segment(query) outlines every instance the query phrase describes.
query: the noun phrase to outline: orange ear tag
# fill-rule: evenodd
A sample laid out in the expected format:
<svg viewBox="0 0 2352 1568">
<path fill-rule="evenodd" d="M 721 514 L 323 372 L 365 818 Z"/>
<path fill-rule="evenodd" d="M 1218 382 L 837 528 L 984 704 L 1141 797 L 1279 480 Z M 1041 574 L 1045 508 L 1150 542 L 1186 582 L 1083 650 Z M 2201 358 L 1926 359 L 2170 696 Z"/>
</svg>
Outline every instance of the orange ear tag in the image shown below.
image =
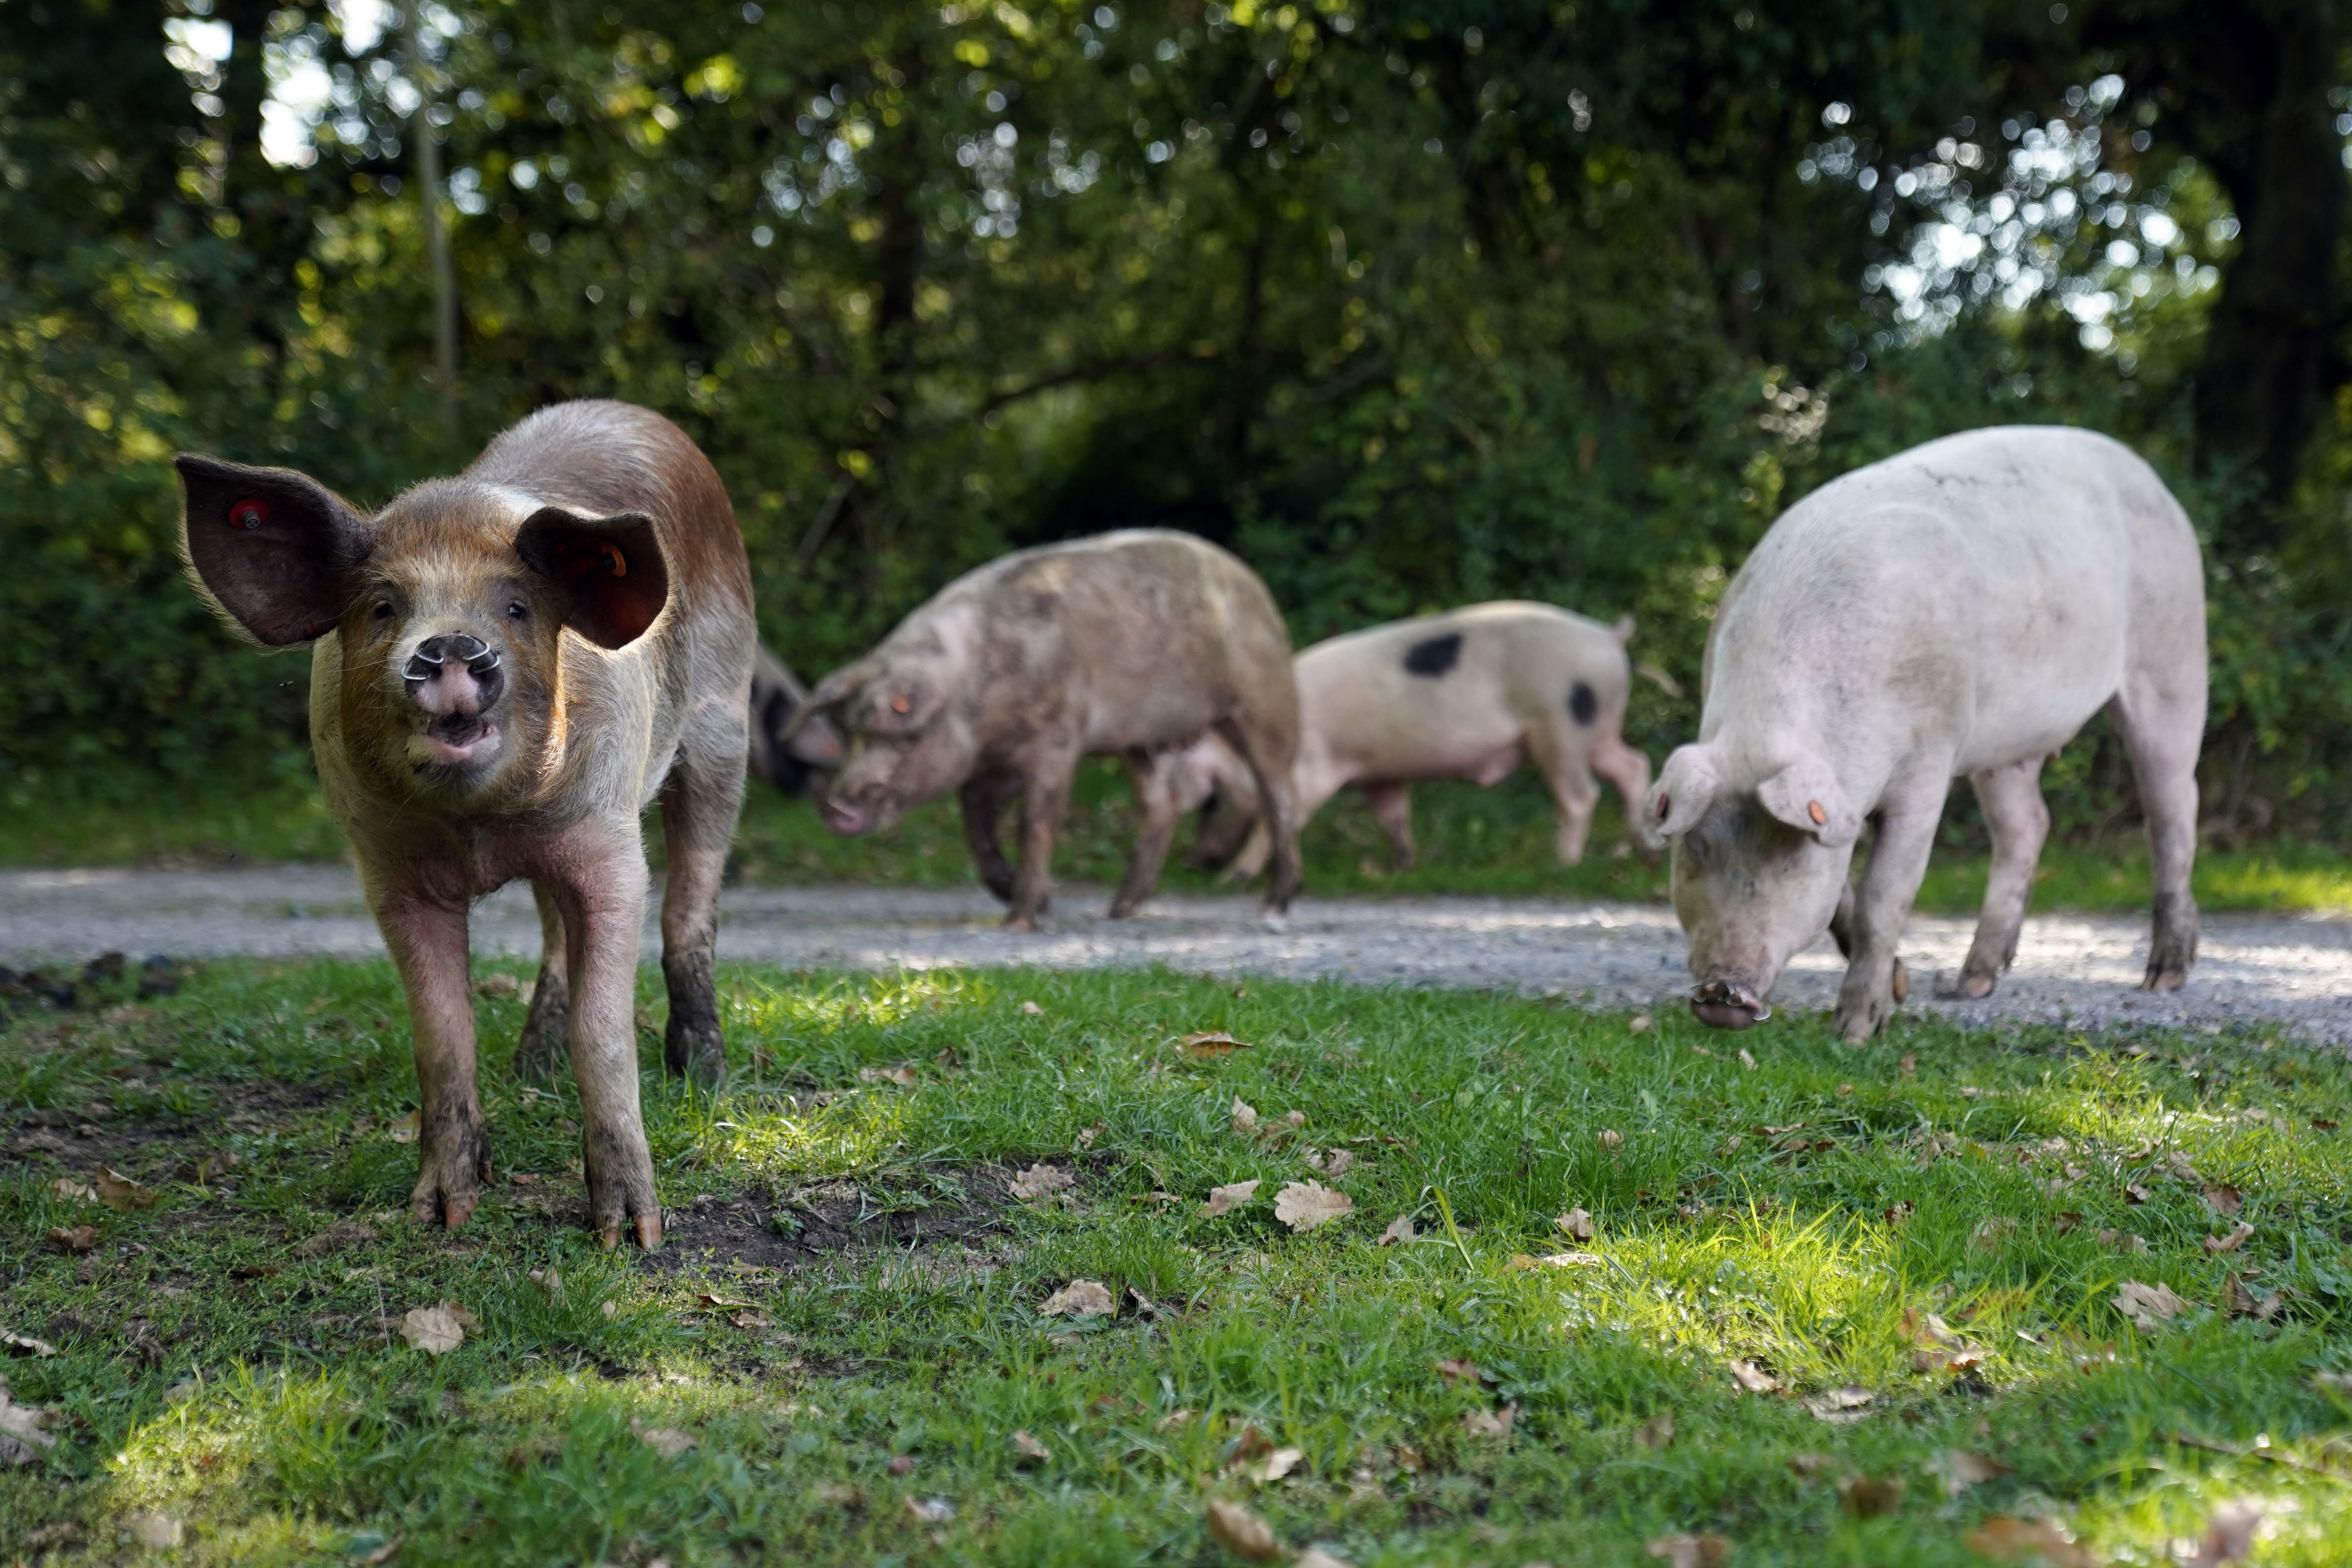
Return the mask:
<svg viewBox="0 0 2352 1568">
<path fill-rule="evenodd" d="M 1826 813 L 1822 804 L 1817 799 L 1808 802 L 1808 814 L 1811 821 L 1817 826 L 1824 825 L 1826 820 Z"/>
<path fill-rule="evenodd" d="M 903 716 L 909 712 L 911 704 L 907 696 L 901 694 L 891 697 L 889 706 L 894 712 Z"/>
</svg>

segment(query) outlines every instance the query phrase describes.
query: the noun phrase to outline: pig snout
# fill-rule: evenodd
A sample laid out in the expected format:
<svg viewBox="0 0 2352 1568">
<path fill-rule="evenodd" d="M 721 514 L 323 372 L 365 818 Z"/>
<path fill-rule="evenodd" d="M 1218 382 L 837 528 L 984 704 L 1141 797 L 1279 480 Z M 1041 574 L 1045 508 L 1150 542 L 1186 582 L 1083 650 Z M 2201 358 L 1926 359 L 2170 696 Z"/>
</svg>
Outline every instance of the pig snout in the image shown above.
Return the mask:
<svg viewBox="0 0 2352 1568">
<path fill-rule="evenodd" d="M 871 829 L 877 822 L 880 813 L 871 803 L 832 794 L 821 805 L 821 816 L 826 827 L 838 837 L 856 837 Z"/>
<path fill-rule="evenodd" d="M 402 669 L 404 689 L 424 720 L 411 748 L 424 762 L 467 766 L 487 760 L 497 748 L 498 729 L 487 715 L 503 691 L 505 681 L 500 653 L 478 638 L 462 632 L 430 637 L 418 645 Z"/>
<path fill-rule="evenodd" d="M 1769 1009 L 1749 985 L 1730 978 L 1715 978 L 1695 986 L 1690 995 L 1691 1011 L 1698 1020 L 1711 1027 L 1741 1030 L 1770 1017 Z"/>
</svg>

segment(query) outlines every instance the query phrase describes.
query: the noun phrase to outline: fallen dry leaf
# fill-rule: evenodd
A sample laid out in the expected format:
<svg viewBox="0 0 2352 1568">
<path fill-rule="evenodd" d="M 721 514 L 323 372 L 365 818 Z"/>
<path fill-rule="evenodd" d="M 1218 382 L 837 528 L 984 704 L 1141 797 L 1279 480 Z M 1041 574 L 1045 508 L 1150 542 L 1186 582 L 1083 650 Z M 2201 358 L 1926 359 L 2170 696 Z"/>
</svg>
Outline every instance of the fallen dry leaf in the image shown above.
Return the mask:
<svg viewBox="0 0 2352 1568">
<path fill-rule="evenodd" d="M 1250 1563 L 1270 1563 L 1278 1561 L 1282 1555 L 1280 1544 L 1268 1522 L 1244 1505 L 1212 1499 L 1207 1505 L 1207 1522 L 1210 1534 L 1223 1549 Z"/>
<path fill-rule="evenodd" d="M 1930 1463 L 1929 1470 L 1942 1479 L 1948 1498 L 1958 1499 L 1973 1486 L 1983 1484 L 2009 1472 L 2010 1467 L 1988 1456 L 1967 1450 L 1955 1448 L 1946 1450 Z"/>
<path fill-rule="evenodd" d="M 1194 1418 L 1197 1413 L 1189 1407 L 1180 1407 L 1159 1419 L 1153 1426 L 1154 1432 L 1166 1432 L 1180 1427 Z"/>
<path fill-rule="evenodd" d="M 1613 1152 L 1622 1147 L 1623 1141 L 1622 1134 L 1613 1130 L 1603 1129 L 1597 1134 L 1598 1140 L 1603 1148 Z"/>
<path fill-rule="evenodd" d="M 914 1086 L 919 1080 L 915 1069 L 909 1065 L 901 1064 L 877 1068 L 860 1068 L 859 1079 L 865 1082 L 888 1082 L 903 1086 Z"/>
<path fill-rule="evenodd" d="M 152 1551 L 167 1550 L 179 1546 L 183 1537 L 183 1521 L 173 1517 L 155 1512 L 142 1512 L 131 1516 L 127 1522 L 134 1541 L 143 1548 Z"/>
<path fill-rule="evenodd" d="M 1286 1184 L 1276 1197 L 1276 1217 L 1295 1231 L 1302 1233 L 1351 1214 L 1354 1205 L 1346 1194 L 1312 1182 Z"/>
<path fill-rule="evenodd" d="M 1979 1554 L 2002 1563 L 2021 1564 L 2042 1563 L 2046 1568 L 2098 1568 L 2099 1557 L 2075 1543 L 2055 1522 L 2043 1519 L 2022 1519 L 1995 1515 L 1964 1538 L 1967 1545 Z"/>
<path fill-rule="evenodd" d="M 373 1243 L 377 1238 L 377 1231 L 366 1222 L 353 1217 L 347 1217 L 334 1223 L 299 1244 L 292 1249 L 296 1257 L 312 1258 L 346 1248 Z"/>
<path fill-rule="evenodd" d="M 1512 1431 L 1518 1407 L 1514 1402 L 1492 1412 L 1481 1409 L 1475 1409 L 1465 1413 L 1462 1424 L 1466 1435 L 1475 1438 L 1493 1437 L 1499 1438 L 1507 1437 Z"/>
<path fill-rule="evenodd" d="M 1780 1381 L 1762 1370 L 1750 1360 L 1735 1360 L 1729 1363 L 1728 1369 L 1742 1390 L 1750 1393 L 1768 1393 L 1780 1391 L 1783 1386 Z"/>
<path fill-rule="evenodd" d="M 2231 1274 L 2227 1283 L 2229 1310 L 2233 1317 L 2252 1318 L 2259 1321 L 2265 1321 L 2278 1313 L 2284 1304 L 2284 1293 L 2275 1291 L 2258 1300 L 2237 1275 Z"/>
<path fill-rule="evenodd" d="M 1904 1331 L 1916 1348 L 1911 1354 L 1914 1369 L 1924 1373 L 1944 1370 L 1966 1370 L 1981 1364 L 1988 1352 L 1984 1347 L 1969 1342 L 1954 1331 L 1938 1315 L 1906 1309 L 1903 1314 Z"/>
<path fill-rule="evenodd" d="M 1213 1216 L 1226 1213 L 1252 1200 L 1261 1183 L 1258 1178 L 1213 1188 L 1202 1210 L 1204 1215 Z"/>
<path fill-rule="evenodd" d="M 1106 1128 L 1103 1123 L 1098 1122 L 1091 1126 L 1081 1130 L 1075 1138 L 1080 1151 L 1091 1150 Z"/>
<path fill-rule="evenodd" d="M 1417 1233 L 1410 1216 L 1400 1215 L 1386 1227 L 1380 1237 L 1378 1244 L 1384 1247 L 1400 1243 L 1410 1243 L 1417 1239 Z"/>
<path fill-rule="evenodd" d="M 1832 1457 L 1815 1453 L 1799 1453 L 1788 1457 L 1785 1462 L 1792 1473 L 1801 1479 L 1814 1479 L 1823 1475 L 1836 1472 L 1844 1468 L 1843 1462 Z"/>
<path fill-rule="evenodd" d="M 1851 1516 L 1857 1519 L 1879 1518 L 1900 1511 L 1905 1483 L 1901 1478 L 1874 1479 L 1853 1477 L 1839 1480 L 1836 1486 L 1842 1508 Z"/>
<path fill-rule="evenodd" d="M 1804 1399 L 1805 1408 L 1817 1418 L 1831 1424 L 1850 1424 L 1864 1419 L 1867 1414 L 1866 1407 L 1874 1398 L 1873 1392 L 1849 1384 Z"/>
<path fill-rule="evenodd" d="M 32 1356 L 39 1358 L 52 1357 L 58 1353 L 55 1346 L 40 1339 L 11 1331 L 0 1330 L 0 1350 L 9 1354 Z"/>
<path fill-rule="evenodd" d="M 672 1428 L 645 1426 L 638 1418 L 632 1417 L 629 1430 L 644 1444 L 667 1458 L 675 1458 L 698 1446 L 698 1439 L 692 1435 Z"/>
<path fill-rule="evenodd" d="M 1636 1013 L 1628 1021 L 1629 1031 L 1634 1033 L 1646 1032 L 1654 1026 L 1654 1021 L 1650 1014 L 1644 1013 Z"/>
<path fill-rule="evenodd" d="M 2216 1255 L 2239 1249 L 2254 1233 L 2255 1227 L 2250 1223 L 2242 1221 L 2224 1237 L 2209 1236 L 2203 1238 L 2201 1245 L 2207 1253 Z"/>
<path fill-rule="evenodd" d="M 1757 1070 L 1758 1065 L 1756 1059 L 1747 1048 L 1741 1048 L 1738 1053 L 1738 1058 L 1744 1068 L 1750 1071 Z"/>
<path fill-rule="evenodd" d="M 1441 1358 L 1433 1363 L 1442 1378 L 1452 1384 L 1467 1383 L 1475 1388 L 1481 1381 L 1481 1371 L 1474 1362 L 1458 1358 Z"/>
<path fill-rule="evenodd" d="M 951 1501 L 941 1496 L 922 1500 L 908 1498 L 906 1503 L 907 1512 L 919 1522 L 936 1525 L 952 1521 L 957 1516 L 957 1510 Z"/>
<path fill-rule="evenodd" d="M 1020 1004 L 1019 1011 L 1024 1015 L 1032 1016 L 1042 1016 L 1044 1009 L 1034 1000 L 1024 1000 Z"/>
<path fill-rule="evenodd" d="M 485 997 L 512 997 L 520 991 L 520 984 L 514 974 L 504 973 L 495 973 L 476 983 L 474 989 L 477 994 Z"/>
<path fill-rule="evenodd" d="M 2019 1222 L 2012 1216 L 1993 1216 L 1979 1222 L 1971 1234 L 1971 1241 L 1979 1247 L 1994 1247 L 2000 1246 L 2019 1228 Z"/>
<path fill-rule="evenodd" d="M 565 1301 L 564 1283 L 561 1272 L 553 1268 L 530 1270 L 527 1277 L 530 1282 L 541 1287 L 552 1301 L 560 1305 Z"/>
<path fill-rule="evenodd" d="M 1634 1434 L 1635 1441 L 1645 1449 L 1655 1450 L 1663 1448 L 1671 1443 L 1675 1429 L 1673 1414 L 1669 1411 L 1660 1413 L 1636 1428 Z"/>
<path fill-rule="evenodd" d="M 1234 1131 L 1244 1133 L 1254 1133 L 1258 1128 L 1258 1111 L 1237 1095 L 1233 1101 L 1231 1121 Z"/>
<path fill-rule="evenodd" d="M 454 1303 L 445 1301 L 434 1306 L 412 1309 L 404 1315 L 398 1329 L 399 1335 L 412 1346 L 436 1356 L 456 1349 L 465 1341 L 466 1330 Z"/>
<path fill-rule="evenodd" d="M 75 1253 L 87 1252 L 95 1248 L 98 1237 L 94 1227 L 88 1226 L 71 1227 L 52 1226 L 47 1233 L 48 1240 L 63 1250 Z"/>
<path fill-rule="evenodd" d="M 1644 1548 L 1649 1556 L 1666 1560 L 1669 1568 L 1718 1568 L 1728 1561 L 1731 1545 L 1724 1537 L 1712 1534 L 1684 1533 L 1650 1540 Z"/>
<path fill-rule="evenodd" d="M 2218 1564 L 2242 1560 L 2250 1554 L 2253 1539 L 2265 1517 L 2261 1506 L 2250 1500 L 2242 1500 L 2222 1505 L 2209 1517 L 2207 1528 L 2196 1555 L 2189 1560 L 2194 1568 L 2214 1568 Z"/>
<path fill-rule="evenodd" d="M 1249 1471 L 1251 1478 L 1261 1483 L 1270 1483 L 1286 1478 L 1303 1458 L 1303 1449 L 1286 1447 L 1274 1449 Z"/>
<path fill-rule="evenodd" d="M 415 1142 L 419 1137 L 421 1123 L 419 1111 L 412 1110 L 408 1115 L 388 1125 L 385 1129 L 386 1135 L 394 1142 L 404 1144 Z"/>
<path fill-rule="evenodd" d="M 1572 1209 L 1554 1220 L 1555 1226 L 1572 1239 L 1581 1242 L 1590 1242 L 1594 1239 L 1595 1230 L 1591 1216 L 1588 1211 L 1580 1206 Z"/>
<path fill-rule="evenodd" d="M 1009 1180 L 1010 1191 L 1016 1199 L 1025 1203 L 1042 1199 L 1075 1185 L 1075 1177 L 1066 1170 L 1041 1162 L 1022 1171 Z"/>
<path fill-rule="evenodd" d="M 1023 1429 L 1013 1432 L 1011 1441 L 1017 1454 L 1024 1458 L 1035 1461 L 1045 1461 L 1050 1456 L 1050 1451 L 1026 1430 Z"/>
<path fill-rule="evenodd" d="M 2152 1194 L 2147 1186 L 2137 1184 L 2126 1184 L 2122 1190 L 2126 1202 L 2136 1205 L 2144 1205 L 2149 1202 Z"/>
<path fill-rule="evenodd" d="M 110 1165 L 100 1164 L 94 1178 L 100 1200 L 108 1206 L 121 1211 L 142 1209 L 152 1206 L 159 1200 L 159 1194 L 117 1171 Z"/>
<path fill-rule="evenodd" d="M 2096 1234 L 2096 1238 L 2101 1245 L 2115 1250 L 2126 1253 L 2144 1253 L 2148 1249 L 2145 1239 L 2137 1235 L 2110 1228 L 2102 1228 Z"/>
<path fill-rule="evenodd" d="M 1591 1268 L 1603 1266 L 1605 1259 L 1596 1254 L 1581 1252 L 1563 1252 L 1546 1255 L 1532 1261 L 1539 1266 L 1556 1268 Z"/>
<path fill-rule="evenodd" d="M 1115 1300 L 1106 1287 L 1097 1280 L 1076 1279 L 1054 1293 L 1037 1309 L 1042 1316 L 1066 1315 L 1077 1320 L 1111 1315 L 1116 1310 Z"/>
<path fill-rule="evenodd" d="M 44 1451 L 55 1446 L 56 1437 L 45 1429 L 49 1414 L 45 1409 L 12 1403 L 5 1382 L 0 1380 L 0 1466 L 25 1467 L 38 1462 Z"/>
<path fill-rule="evenodd" d="M 1220 1030 L 1197 1032 L 1184 1037 L 1181 1043 L 1187 1055 L 1196 1058 L 1209 1058 L 1227 1054 L 1235 1049 L 1251 1048 L 1251 1043 L 1238 1039 L 1227 1032 Z"/>
<path fill-rule="evenodd" d="M 61 1177 L 53 1182 L 52 1190 L 57 1196 L 72 1200 L 97 1201 L 98 1194 L 95 1188 L 86 1184 Z"/>
<path fill-rule="evenodd" d="M 1306 1152 L 1304 1159 L 1307 1165 L 1319 1173 L 1336 1179 L 1347 1173 L 1355 1164 L 1355 1154 L 1344 1150 L 1334 1150 L 1326 1156 L 1310 1148 Z"/>
<path fill-rule="evenodd" d="M 2135 1280 L 2125 1280 L 2111 1304 L 2145 1331 L 2153 1331 L 2185 1310 L 2186 1304 L 2161 1282 L 2152 1286 Z"/>
<path fill-rule="evenodd" d="M 2204 1202 L 2217 1214 L 2224 1217 L 2234 1217 L 2240 1214 L 2243 1205 L 2242 1196 L 2237 1186 L 2226 1184 L 2207 1185 L 2202 1194 Z"/>
</svg>

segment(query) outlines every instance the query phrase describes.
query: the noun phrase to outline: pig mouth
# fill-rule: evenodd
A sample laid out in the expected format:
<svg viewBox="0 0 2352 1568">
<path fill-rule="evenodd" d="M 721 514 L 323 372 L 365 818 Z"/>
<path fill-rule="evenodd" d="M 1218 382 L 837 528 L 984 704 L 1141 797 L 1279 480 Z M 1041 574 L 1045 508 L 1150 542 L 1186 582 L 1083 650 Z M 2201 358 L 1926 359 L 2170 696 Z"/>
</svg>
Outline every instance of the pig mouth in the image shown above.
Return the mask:
<svg viewBox="0 0 2352 1568">
<path fill-rule="evenodd" d="M 836 796 L 829 796 L 822 804 L 821 816 L 825 826 L 838 837 L 855 837 L 868 831 L 877 825 L 879 813 L 862 804 L 844 800 Z"/>
<path fill-rule="evenodd" d="M 1730 979 L 1714 979 L 1695 986 L 1690 995 L 1691 1011 L 1699 1021 L 1712 1027 L 1734 1030 L 1743 1029 L 1769 1018 L 1770 1010 L 1750 987 Z"/>
<path fill-rule="evenodd" d="M 479 714 L 450 714 L 435 718 L 410 739 L 410 756 L 421 763 L 457 768 L 471 768 L 486 762 L 498 752 L 500 738 L 498 728 Z"/>
</svg>

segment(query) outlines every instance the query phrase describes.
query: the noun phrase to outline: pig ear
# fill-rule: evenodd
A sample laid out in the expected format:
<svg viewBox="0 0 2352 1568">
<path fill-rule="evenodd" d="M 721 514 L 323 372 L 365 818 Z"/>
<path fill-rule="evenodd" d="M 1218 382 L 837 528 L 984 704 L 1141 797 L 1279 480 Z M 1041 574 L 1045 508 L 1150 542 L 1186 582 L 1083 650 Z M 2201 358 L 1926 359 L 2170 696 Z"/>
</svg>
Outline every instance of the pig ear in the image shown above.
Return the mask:
<svg viewBox="0 0 2352 1568">
<path fill-rule="evenodd" d="M 774 733 L 779 743 L 791 742 L 802 729 L 817 721 L 822 710 L 836 706 L 854 692 L 865 679 L 866 667 L 862 660 L 836 670 L 821 681 L 792 714 L 784 726 Z"/>
<path fill-rule="evenodd" d="M 1828 763 L 1817 754 L 1808 752 L 1762 783 L 1758 789 L 1759 801 L 1772 816 L 1792 827 L 1811 834 L 1824 846 L 1841 847 L 1853 844 L 1860 831 L 1860 818 Z"/>
<path fill-rule="evenodd" d="M 354 510 L 318 482 L 292 470 L 247 467 L 184 453 L 173 458 L 183 494 L 182 544 L 185 564 L 202 591 L 240 631 L 259 645 L 279 647 L 312 640 L 334 627 L 349 598 L 349 573 L 368 554 L 367 527 Z"/>
<path fill-rule="evenodd" d="M 645 634 L 668 603 L 668 569 L 652 518 L 633 512 L 588 519 L 559 507 L 545 507 L 528 519 L 516 535 L 515 549 L 531 569 L 552 582 L 564 600 L 563 623 L 603 647 L 618 650 Z"/>
<path fill-rule="evenodd" d="M 1706 747 L 1687 744 L 1670 754 L 1644 805 L 1645 821 L 1657 840 L 1670 839 L 1688 833 L 1710 809 L 1721 790 L 1720 781 Z"/>
</svg>

